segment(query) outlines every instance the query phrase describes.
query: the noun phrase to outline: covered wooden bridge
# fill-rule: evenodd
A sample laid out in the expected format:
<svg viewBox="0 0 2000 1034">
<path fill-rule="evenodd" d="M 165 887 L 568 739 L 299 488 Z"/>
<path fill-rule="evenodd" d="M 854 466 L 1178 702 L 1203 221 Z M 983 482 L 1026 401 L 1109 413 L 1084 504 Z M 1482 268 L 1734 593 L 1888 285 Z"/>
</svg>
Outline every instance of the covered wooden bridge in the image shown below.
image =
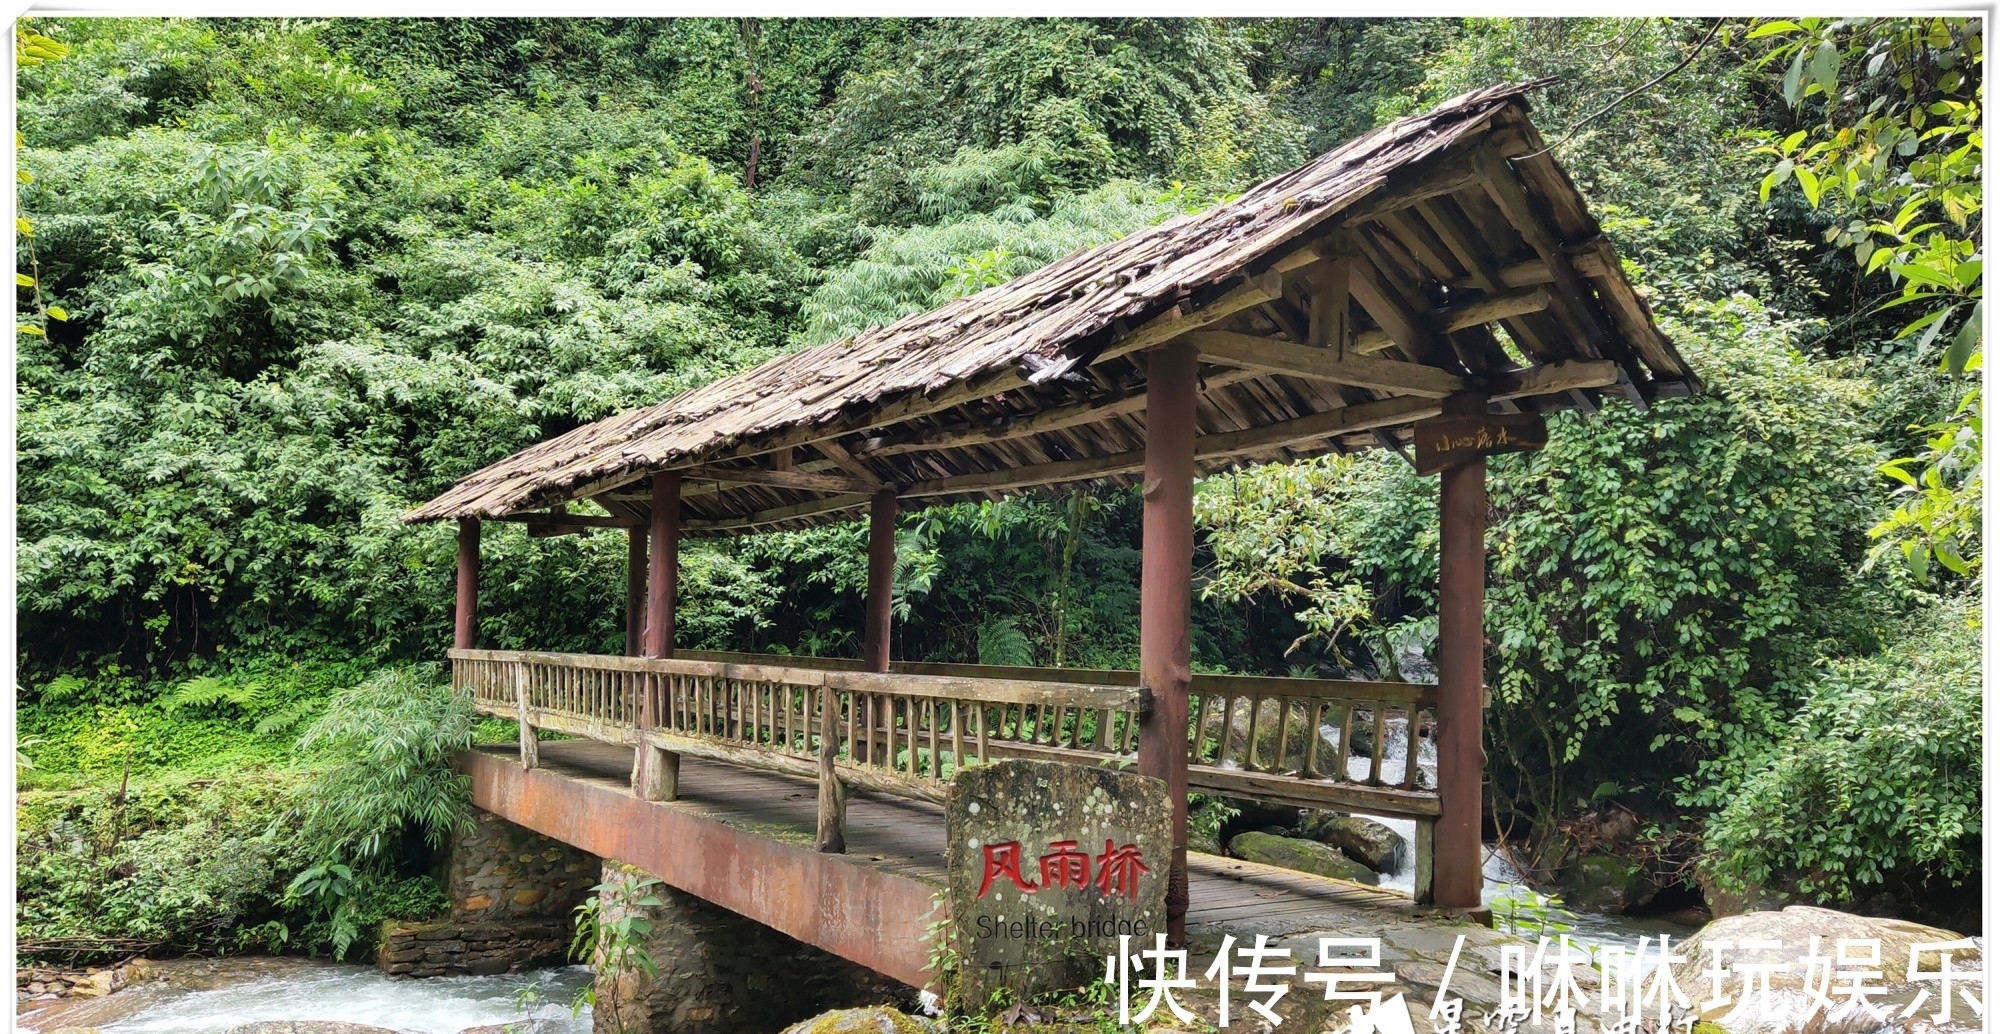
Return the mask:
<svg viewBox="0 0 2000 1034">
<path fill-rule="evenodd" d="M 911 973 L 923 895 L 868 880 L 861 862 L 829 868 L 851 840 L 847 796 L 936 802 L 957 766 L 1007 756 L 1094 763 L 1127 754 L 1183 803 L 1189 789 L 1281 803 L 1415 818 L 1418 828 L 1417 898 L 1453 908 L 1480 904 L 1485 453 L 1510 433 L 1532 435 L 1535 414 L 1691 394 L 1699 384 L 1633 289 L 1584 200 L 1551 157 L 1517 87 L 1482 90 L 1382 128 L 1210 210 L 1161 223 L 947 305 L 565 433 L 477 472 L 405 518 L 460 522 L 455 677 L 490 712 L 632 751 L 631 802 L 651 810 L 593 832 L 592 805 L 534 767 L 538 744 L 524 731 L 519 766 L 475 761 L 478 804 L 641 865 L 642 852 L 663 879 L 895 976 Z M 1233 467 L 1367 448 L 1410 449 L 1442 473 L 1440 680 L 1437 686 L 1191 674 L 1189 652 L 1194 479 Z M 1091 480 L 1142 486 L 1143 549 L 1138 672 L 1001 669 L 895 660 L 890 649 L 893 525 L 899 509 Z M 675 651 L 675 561 L 682 536 L 740 535 L 855 519 L 871 522 L 864 658 L 853 661 Z M 537 535 L 625 528 L 630 546 L 626 657 L 478 650 L 479 535 L 482 521 L 524 522 Z M 662 803 L 697 796 L 694 772 L 782 775 L 815 801 L 814 859 L 746 843 L 722 848 Z M 1179 938 L 1189 905 L 1185 803 L 1177 804 L 1168 919 Z M 1374 723 L 1373 757 L 1350 768 L 1346 736 L 1355 721 Z M 1419 731 L 1434 728 L 1439 766 L 1434 787 L 1414 764 Z M 1384 766 L 1385 732 L 1402 729 L 1409 763 Z"/>
</svg>

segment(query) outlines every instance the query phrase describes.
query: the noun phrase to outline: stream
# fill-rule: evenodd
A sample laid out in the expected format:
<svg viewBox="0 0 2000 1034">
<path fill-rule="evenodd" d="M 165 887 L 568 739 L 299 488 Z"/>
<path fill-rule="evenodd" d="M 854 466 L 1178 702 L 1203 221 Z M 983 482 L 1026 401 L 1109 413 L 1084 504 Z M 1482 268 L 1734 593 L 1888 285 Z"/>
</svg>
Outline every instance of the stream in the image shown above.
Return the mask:
<svg viewBox="0 0 2000 1034">
<path fill-rule="evenodd" d="M 105 1034 L 220 1034 L 240 1025 L 263 1020 L 334 1021 L 372 1025 L 412 1034 L 454 1034 L 472 1027 L 521 1022 L 523 1034 L 590 1034 L 592 1014 L 587 1006 L 572 1017 L 571 996 L 591 980 L 588 968 L 574 966 L 507 975 L 392 979 L 371 966 L 299 958 L 236 957 L 227 959 L 180 960 L 160 964 L 164 979 L 143 982 L 104 998 L 63 1000 L 17 1014 L 16 1030 L 42 1034 L 66 1027 L 93 1027 Z M 533 1000 L 523 1000 L 523 990 L 532 991 Z"/>
<path fill-rule="evenodd" d="M 1692 935 L 1699 928 L 1661 918 L 1571 912 L 1559 918 L 1571 928 L 1565 931 L 1573 943 L 1591 951 L 1609 945 L 1622 945 L 1631 951 L 1640 937 L 1671 936 L 1676 942 Z M 1528 892 L 1519 875 L 1504 857 L 1488 846 L 1484 856 L 1482 902 L 1490 907 L 1496 900 Z M 1402 867 L 1395 872 L 1381 874 L 1380 885 L 1407 894 L 1414 892 L 1414 819 L 1379 816 L 1368 816 L 1395 832 L 1405 842 Z M 1401 781 L 1407 762 L 1407 740 L 1402 731 L 1402 719 L 1388 719 L 1383 752 L 1382 779 L 1392 785 Z M 1434 787 L 1436 780 L 1436 748 L 1431 739 L 1419 739 L 1417 764 Z M 1359 781 L 1369 778 L 1370 758 L 1350 754 L 1348 761 L 1349 776 Z M 1332 725 L 1321 726 L 1321 734 L 1328 746 L 1339 743 L 1339 730 Z M 1533 939 L 1535 931 L 1524 929 L 1518 933 Z"/>
</svg>

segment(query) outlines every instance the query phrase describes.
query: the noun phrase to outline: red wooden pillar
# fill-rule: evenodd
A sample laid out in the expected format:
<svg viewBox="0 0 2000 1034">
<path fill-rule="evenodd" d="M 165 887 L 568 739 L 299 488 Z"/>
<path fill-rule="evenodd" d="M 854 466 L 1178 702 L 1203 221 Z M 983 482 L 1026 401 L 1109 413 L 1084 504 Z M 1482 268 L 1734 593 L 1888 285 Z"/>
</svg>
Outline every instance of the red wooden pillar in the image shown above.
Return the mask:
<svg viewBox="0 0 2000 1034">
<path fill-rule="evenodd" d="M 1441 540 L 1439 614 L 1439 704 L 1437 716 L 1438 779 L 1442 810 L 1435 831 L 1434 895 L 1436 905 L 1453 908 L 1479 908 L 1483 883 L 1482 849 L 1484 658 L 1483 600 L 1485 576 L 1486 464 L 1481 458 L 1443 469 L 1440 486 Z M 1445 415 L 1477 415 L 1485 412 L 1486 400 L 1480 395 L 1461 395 L 1445 400 Z"/>
<path fill-rule="evenodd" d="M 892 595 L 895 559 L 895 522 L 899 511 L 895 490 L 886 488 L 874 493 L 870 510 L 868 580 L 864 619 L 864 658 L 866 670 L 873 672 L 888 672 L 890 664 L 890 641 L 892 622 Z"/>
<path fill-rule="evenodd" d="M 1177 343 L 1158 347 L 1148 355 L 1145 431 L 1139 669 L 1143 696 L 1138 765 L 1140 773 L 1165 780 L 1173 807 L 1172 848 L 1166 904 L 1169 942 L 1184 945 L 1188 889 L 1187 879 L 1188 701 L 1190 681 L 1190 622 L 1193 538 L 1192 515 L 1196 396 L 1196 352 L 1191 344 Z"/>
<path fill-rule="evenodd" d="M 454 649 L 471 649 L 477 644 L 477 600 L 480 559 L 479 547 L 481 527 L 479 520 L 472 518 L 460 518 L 458 522 Z"/>
<path fill-rule="evenodd" d="M 651 545 L 648 569 L 644 655 L 653 658 L 671 658 L 673 653 L 675 600 L 677 585 L 677 567 L 680 526 L 679 516 L 681 479 L 677 472 L 665 472 L 654 475 L 652 482 L 650 531 Z"/>
<path fill-rule="evenodd" d="M 645 657 L 671 659 L 674 646 L 674 609 L 677 586 L 681 480 L 678 472 L 655 473 L 652 484 L 644 646 Z M 639 716 L 642 738 L 635 755 L 633 781 L 638 796 L 645 800 L 670 801 L 677 798 L 680 755 L 660 749 L 644 739 L 643 732 L 658 726 L 670 691 L 671 675 L 658 674 L 645 681 Z"/>
<path fill-rule="evenodd" d="M 646 528 L 628 527 L 628 567 L 624 655 L 636 657 L 643 655 L 643 636 L 646 625 L 648 552 Z"/>
</svg>

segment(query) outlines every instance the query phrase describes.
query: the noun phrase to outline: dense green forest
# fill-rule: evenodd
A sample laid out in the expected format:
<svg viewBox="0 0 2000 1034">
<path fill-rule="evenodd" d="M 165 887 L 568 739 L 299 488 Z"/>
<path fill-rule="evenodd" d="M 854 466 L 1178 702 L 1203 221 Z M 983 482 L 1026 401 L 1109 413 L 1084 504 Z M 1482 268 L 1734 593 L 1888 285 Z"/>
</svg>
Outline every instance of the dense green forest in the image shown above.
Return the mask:
<svg viewBox="0 0 2000 1034">
<path fill-rule="evenodd" d="M 24 928 L 32 935 L 228 946 L 345 943 L 368 917 L 425 906 L 420 844 L 449 788 L 314 814 L 301 787 L 356 786 L 371 727 L 413 730 L 401 761 L 433 759 L 473 732 L 469 718 L 410 690 L 450 642 L 452 531 L 398 516 L 477 468 L 567 429 L 984 287 L 1169 216 L 1202 208 L 1374 126 L 1486 83 L 1540 79 L 1535 117 L 1708 392 L 1698 397 L 1553 419 L 1548 449 L 1491 464 L 1489 810 L 1545 877 L 1613 806 L 1641 817 L 1644 860 L 1672 878 L 1767 887 L 1876 912 L 1976 922 L 1979 845 L 1978 418 L 1981 43 L 1975 23 L 1920 20 L 1717 22 L 1706 20 L 47 20 L 21 30 L 17 207 L 18 719 Z M 1208 670 L 1420 678 L 1435 631 L 1436 484 L 1380 452 L 1216 477 L 1199 486 L 1195 661 Z M 905 514 L 898 532 L 896 653 L 905 658 L 1131 667 L 1137 650 L 1138 504 L 1128 491 L 1085 489 Z M 686 646 L 856 655 L 866 551 L 860 524 L 683 547 L 680 628 Z M 626 542 L 614 533 L 531 540 L 520 526 L 494 526 L 485 539 L 482 640 L 501 647 L 619 651 Z M 288 808 L 311 835 L 279 835 Z"/>
</svg>

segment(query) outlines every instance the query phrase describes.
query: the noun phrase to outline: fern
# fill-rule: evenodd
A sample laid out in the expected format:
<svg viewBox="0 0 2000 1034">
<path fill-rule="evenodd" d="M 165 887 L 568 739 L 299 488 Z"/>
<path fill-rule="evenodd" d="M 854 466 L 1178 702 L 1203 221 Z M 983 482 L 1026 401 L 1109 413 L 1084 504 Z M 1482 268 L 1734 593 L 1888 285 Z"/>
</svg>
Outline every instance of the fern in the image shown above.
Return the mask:
<svg viewBox="0 0 2000 1034">
<path fill-rule="evenodd" d="M 261 700 L 264 685 L 257 682 L 241 683 L 214 676 L 196 676 L 179 685 L 164 697 L 163 704 L 169 712 L 225 704 L 240 710 L 254 708 Z"/>
<path fill-rule="evenodd" d="M 1016 619 L 1010 616 L 994 616 L 981 625 L 978 635 L 978 657 L 981 664 L 1012 666 L 1025 666 L 1033 663 L 1032 647 L 1027 637 L 1018 627 Z"/>
</svg>

